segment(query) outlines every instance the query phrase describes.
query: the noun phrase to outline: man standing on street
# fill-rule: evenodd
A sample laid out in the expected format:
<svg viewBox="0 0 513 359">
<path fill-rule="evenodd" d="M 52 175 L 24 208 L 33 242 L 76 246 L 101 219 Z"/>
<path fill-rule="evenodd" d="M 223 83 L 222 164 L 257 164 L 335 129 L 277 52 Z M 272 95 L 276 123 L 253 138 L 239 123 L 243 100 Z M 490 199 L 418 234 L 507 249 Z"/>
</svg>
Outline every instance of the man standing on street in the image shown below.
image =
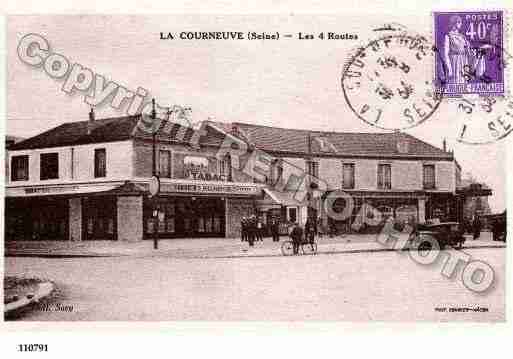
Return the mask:
<svg viewBox="0 0 513 359">
<path fill-rule="evenodd" d="M 246 227 L 249 245 L 251 247 L 255 246 L 254 245 L 256 228 L 256 222 L 254 216 L 252 216 L 248 219 L 247 224 L 247 226 Z"/>
<path fill-rule="evenodd" d="M 240 224 L 241 224 L 241 241 L 247 241 L 247 221 L 246 217 L 242 217 Z"/>
<path fill-rule="evenodd" d="M 301 244 L 303 236 L 303 229 L 300 227 L 298 223 L 295 223 L 290 234 L 293 244 L 293 251 L 294 255 L 297 255 L 299 251 L 299 245 Z"/>
<path fill-rule="evenodd" d="M 259 241 L 263 241 L 263 224 L 259 216 L 256 220 L 256 240 Z"/>
<path fill-rule="evenodd" d="M 482 225 L 478 215 L 476 213 L 474 218 L 473 227 L 473 239 L 475 240 L 479 238 L 480 236 L 481 229 Z"/>
<path fill-rule="evenodd" d="M 270 224 L 270 228 L 272 236 L 273 242 L 278 242 L 279 240 L 279 223 L 276 217 L 272 217 Z"/>
<path fill-rule="evenodd" d="M 317 231 L 316 219 L 312 217 L 309 217 L 306 222 L 305 225 L 305 235 L 313 251 L 313 246 L 315 239 L 315 235 Z"/>
</svg>

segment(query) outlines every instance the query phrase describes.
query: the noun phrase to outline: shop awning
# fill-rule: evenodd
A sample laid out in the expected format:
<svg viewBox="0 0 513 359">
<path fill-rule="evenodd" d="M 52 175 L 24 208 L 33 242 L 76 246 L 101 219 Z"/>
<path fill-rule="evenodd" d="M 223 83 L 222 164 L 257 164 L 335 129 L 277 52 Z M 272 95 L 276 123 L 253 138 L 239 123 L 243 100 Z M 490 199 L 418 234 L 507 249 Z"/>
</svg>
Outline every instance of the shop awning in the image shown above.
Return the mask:
<svg viewBox="0 0 513 359">
<path fill-rule="evenodd" d="M 106 183 L 96 184 L 92 183 L 84 184 L 70 184 L 48 185 L 22 186 L 10 187 L 6 187 L 5 195 L 7 198 L 20 197 L 52 196 L 60 196 L 67 195 L 65 196 L 87 194 L 102 193 L 111 191 L 119 187 L 124 182 L 119 182 L 115 183 Z"/>
<path fill-rule="evenodd" d="M 457 188 L 456 192 L 458 195 L 462 195 L 466 197 L 470 197 L 491 196 L 492 194 L 492 190 L 488 187 L 482 184 L 478 183 L 473 183 L 469 185 Z"/>
<path fill-rule="evenodd" d="M 302 206 L 303 204 L 299 200 L 295 198 L 297 196 L 297 192 L 287 191 L 277 191 L 271 190 L 267 188 L 264 188 L 264 199 L 257 201 L 257 205 L 262 206 L 268 206 L 272 205 L 277 206 L 277 205 L 282 206 Z"/>
</svg>

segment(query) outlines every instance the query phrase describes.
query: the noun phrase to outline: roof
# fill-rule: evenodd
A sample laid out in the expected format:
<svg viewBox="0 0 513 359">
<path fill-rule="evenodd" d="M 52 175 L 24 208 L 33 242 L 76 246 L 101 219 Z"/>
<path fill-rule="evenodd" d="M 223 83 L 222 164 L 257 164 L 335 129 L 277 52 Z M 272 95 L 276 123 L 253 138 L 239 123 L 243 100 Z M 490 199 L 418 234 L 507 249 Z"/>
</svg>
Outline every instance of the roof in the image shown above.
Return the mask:
<svg viewBox="0 0 513 359">
<path fill-rule="evenodd" d="M 309 136 L 310 140 L 311 154 L 317 155 L 370 156 L 389 157 L 393 156 L 406 157 L 423 157 L 453 159 L 453 154 L 442 150 L 405 133 L 373 133 L 329 132 L 282 128 L 257 125 L 236 122 L 231 124 L 211 121 L 206 121 L 216 128 L 206 127 L 207 132 L 200 137 L 200 144 L 205 146 L 220 146 L 224 139 L 224 134 L 237 130 L 236 136 L 262 150 L 271 153 L 283 153 L 301 155 L 309 154 Z M 15 150 L 58 147 L 94 143 L 121 141 L 132 138 L 151 139 L 151 132 L 144 131 L 144 123 L 139 115 L 73 122 L 68 122 L 35 136 L 12 145 L 10 149 Z M 159 130 L 158 140 L 184 144 L 189 144 L 195 130 L 190 127 L 167 121 L 162 121 Z"/>
<path fill-rule="evenodd" d="M 151 139 L 151 131 L 144 131 L 144 124 L 141 125 L 141 115 L 130 116 L 100 119 L 89 121 L 68 122 L 42 133 L 15 144 L 10 147 L 11 150 L 17 150 L 55 147 L 107 142 L 122 141 L 134 138 Z M 194 132 L 192 128 L 168 121 L 162 121 L 160 125 L 158 139 L 160 141 L 167 141 L 188 144 L 191 139 Z M 201 145 L 220 145 L 222 138 L 216 131 L 207 131 L 207 133 L 200 138 Z"/>
<path fill-rule="evenodd" d="M 448 159 L 453 159 L 452 153 L 445 151 L 408 134 L 399 132 L 383 133 L 328 132 L 297 129 L 289 129 L 236 122 L 234 124 L 243 135 L 247 139 L 259 149 L 269 152 L 281 152 L 295 154 L 309 154 L 308 139 L 309 135 L 311 139 L 311 154 L 338 155 L 377 156 L 394 156 L 409 157 L 413 156 L 434 157 Z M 398 143 L 406 144 L 407 151 L 399 150 Z"/>
<path fill-rule="evenodd" d="M 7 149 L 10 149 L 14 144 L 19 142 L 23 140 L 25 138 L 15 136 L 7 135 L 5 137 L 5 145 Z"/>
<path fill-rule="evenodd" d="M 43 148 L 94 143 L 108 142 L 125 140 L 129 138 L 134 127 L 137 123 L 139 116 L 128 116 L 124 117 L 100 119 L 91 122 L 89 121 L 68 122 L 30 138 L 15 144 L 11 148 L 12 150 L 27 149 Z M 90 126 L 91 131 L 88 135 L 88 126 Z"/>
</svg>

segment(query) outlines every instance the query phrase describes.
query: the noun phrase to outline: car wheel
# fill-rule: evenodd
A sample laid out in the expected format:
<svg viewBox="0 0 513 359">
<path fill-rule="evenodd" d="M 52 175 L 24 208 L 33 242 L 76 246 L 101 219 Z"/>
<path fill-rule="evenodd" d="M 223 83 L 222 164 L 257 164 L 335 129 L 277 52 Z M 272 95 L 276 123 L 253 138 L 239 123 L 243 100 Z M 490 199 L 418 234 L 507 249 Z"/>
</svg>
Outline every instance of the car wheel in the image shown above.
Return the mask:
<svg viewBox="0 0 513 359">
<path fill-rule="evenodd" d="M 431 250 L 432 248 L 432 246 L 430 242 L 424 241 L 420 243 L 418 247 L 418 251 L 424 251 Z"/>
</svg>

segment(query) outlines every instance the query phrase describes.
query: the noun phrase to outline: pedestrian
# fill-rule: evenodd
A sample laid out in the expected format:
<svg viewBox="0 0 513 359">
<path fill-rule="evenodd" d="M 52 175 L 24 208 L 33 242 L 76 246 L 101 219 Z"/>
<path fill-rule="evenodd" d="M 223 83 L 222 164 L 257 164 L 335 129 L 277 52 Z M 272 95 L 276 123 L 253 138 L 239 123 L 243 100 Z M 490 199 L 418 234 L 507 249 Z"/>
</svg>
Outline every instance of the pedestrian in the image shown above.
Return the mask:
<svg viewBox="0 0 513 359">
<path fill-rule="evenodd" d="M 299 225 L 298 223 L 294 223 L 293 227 L 290 234 L 293 244 L 293 255 L 297 255 L 299 251 L 299 247 L 302 241 L 303 237 L 303 230 Z"/>
<path fill-rule="evenodd" d="M 241 240 L 242 242 L 247 241 L 247 219 L 244 215 L 241 219 Z"/>
<path fill-rule="evenodd" d="M 253 216 L 249 218 L 247 224 L 247 234 L 248 238 L 249 246 L 253 247 L 254 245 L 256 228 L 256 224 L 254 216 Z"/>
<path fill-rule="evenodd" d="M 333 218 L 329 217 L 328 218 L 328 224 L 329 230 L 328 228 L 330 238 L 333 238 L 336 234 L 337 231 L 335 221 Z"/>
<path fill-rule="evenodd" d="M 324 234 L 322 228 L 322 218 L 320 215 L 317 219 L 317 228 L 316 235 L 320 238 L 322 238 L 323 234 Z"/>
<path fill-rule="evenodd" d="M 480 233 L 482 228 L 482 225 L 478 215 L 477 214 L 474 216 L 473 227 L 473 239 L 475 240 L 480 237 Z"/>
<path fill-rule="evenodd" d="M 309 217 L 306 222 L 305 225 L 305 236 L 313 251 L 313 245 L 315 241 L 315 235 L 317 231 L 317 228 L 316 221 L 313 217 Z"/>
<path fill-rule="evenodd" d="M 273 242 L 279 242 L 279 223 L 277 218 L 275 217 L 274 216 L 271 220 L 270 224 L 270 228 L 272 236 Z"/>
<path fill-rule="evenodd" d="M 259 216 L 256 220 L 256 240 L 259 241 L 263 241 L 263 224 L 260 217 Z"/>
</svg>

